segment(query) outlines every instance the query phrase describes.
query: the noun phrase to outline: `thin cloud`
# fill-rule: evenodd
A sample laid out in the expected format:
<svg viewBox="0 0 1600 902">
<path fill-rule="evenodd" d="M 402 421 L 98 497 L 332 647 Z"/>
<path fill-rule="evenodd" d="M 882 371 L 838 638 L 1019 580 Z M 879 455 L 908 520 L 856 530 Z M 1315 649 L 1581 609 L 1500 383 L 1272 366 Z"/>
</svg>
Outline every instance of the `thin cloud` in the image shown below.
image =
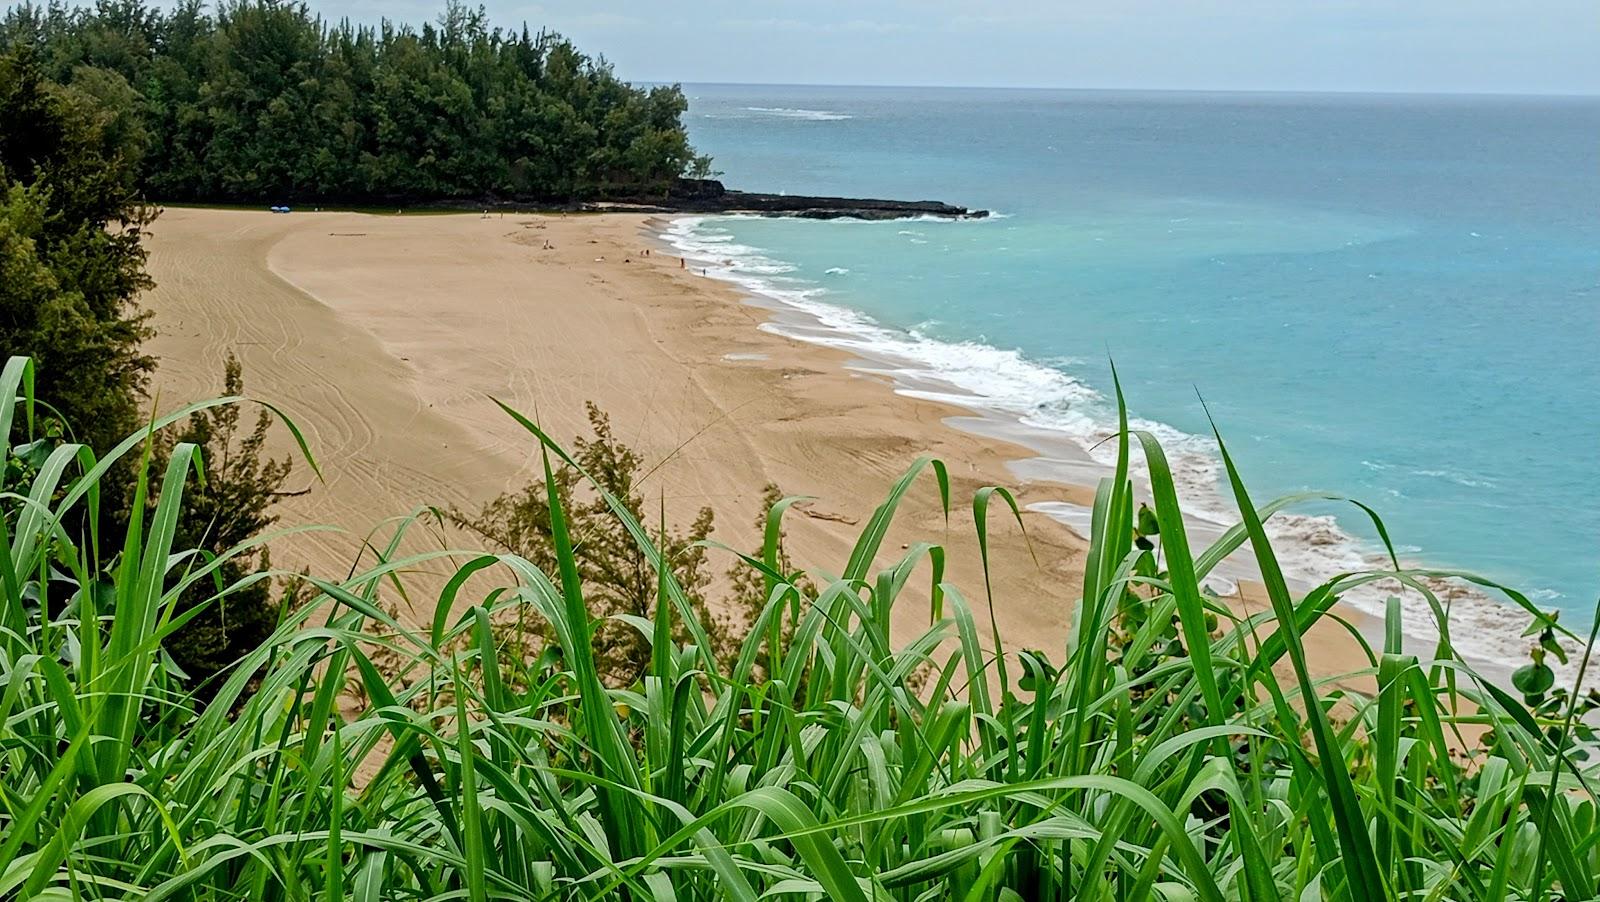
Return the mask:
<svg viewBox="0 0 1600 902">
<path fill-rule="evenodd" d="M 633 28 L 647 24 L 647 20 L 641 17 L 605 10 L 571 14 L 556 11 L 542 5 L 516 5 L 506 11 L 513 17 L 521 21 L 561 28 L 603 29 L 610 28 Z"/>
<path fill-rule="evenodd" d="M 816 34 L 823 33 L 884 34 L 911 32 L 915 29 L 911 24 L 862 19 L 838 21 L 807 21 L 789 18 L 766 18 L 762 19 L 740 19 L 726 20 L 721 24 L 732 29 Z"/>
<path fill-rule="evenodd" d="M 563 17 L 555 20 L 562 25 L 570 27 L 595 28 L 635 27 L 646 24 L 646 20 L 639 17 L 617 13 L 599 12 L 570 17 Z"/>
</svg>

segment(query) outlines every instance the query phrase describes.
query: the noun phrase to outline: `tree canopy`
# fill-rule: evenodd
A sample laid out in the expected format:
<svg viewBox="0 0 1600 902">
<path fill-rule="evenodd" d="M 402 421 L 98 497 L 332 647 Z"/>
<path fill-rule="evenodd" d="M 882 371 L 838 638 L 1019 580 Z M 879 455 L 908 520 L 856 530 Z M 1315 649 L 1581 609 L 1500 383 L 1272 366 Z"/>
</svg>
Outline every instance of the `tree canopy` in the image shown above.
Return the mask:
<svg viewBox="0 0 1600 902">
<path fill-rule="evenodd" d="M 30 49 L 0 55 L 0 274 L 0 355 L 29 354 L 44 372 L 60 375 L 41 396 L 58 423 L 70 424 L 76 438 L 102 452 L 138 426 L 141 394 L 153 361 L 139 349 L 150 328 L 133 300 L 149 283 L 141 237 L 154 212 L 134 200 L 131 175 L 111 118 L 84 91 L 48 83 Z"/>
<path fill-rule="evenodd" d="M 693 151 L 681 121 L 687 102 L 678 86 L 635 87 L 621 80 L 603 59 L 591 57 L 554 32 L 491 28 L 484 11 L 451 2 L 436 22 L 422 25 L 328 23 L 302 3 L 279 0 L 227 0 L 211 11 L 197 0 L 181 0 L 166 10 L 135 0 L 101 0 L 91 8 L 56 3 L 13 7 L 0 22 L 0 51 L 19 46 L 34 48 L 49 78 L 98 103 L 104 128 L 137 172 L 139 186 L 155 199 L 174 201 L 284 202 L 294 200 L 377 202 L 491 198 L 565 200 L 660 194 L 682 175 L 704 174 L 710 162 Z"/>
</svg>

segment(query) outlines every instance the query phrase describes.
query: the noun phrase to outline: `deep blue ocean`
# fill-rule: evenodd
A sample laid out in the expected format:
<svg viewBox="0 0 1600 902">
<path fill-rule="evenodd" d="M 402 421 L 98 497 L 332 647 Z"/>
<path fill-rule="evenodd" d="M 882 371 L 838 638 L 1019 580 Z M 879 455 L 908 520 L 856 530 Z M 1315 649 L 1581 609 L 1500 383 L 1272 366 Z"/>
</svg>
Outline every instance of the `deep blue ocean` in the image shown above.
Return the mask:
<svg viewBox="0 0 1600 902">
<path fill-rule="evenodd" d="M 779 192 L 944 200 L 1001 213 L 990 221 L 869 223 L 717 218 L 677 225 L 675 238 L 721 274 L 803 307 L 936 379 L 1033 425 L 1089 439 L 1106 428 L 1114 358 L 1132 411 L 1181 448 L 1188 504 L 1223 513 L 1202 395 L 1258 499 L 1314 488 L 1359 498 L 1377 509 L 1408 562 L 1469 568 L 1517 587 L 1585 624 L 1600 590 L 1600 504 L 1594 500 L 1600 429 L 1600 98 L 1159 93 L 688 85 L 690 136 L 732 187 Z M 1346 565 L 1374 549 L 1375 532 L 1349 506 L 1310 507 L 1299 531 L 1308 570 Z"/>
</svg>

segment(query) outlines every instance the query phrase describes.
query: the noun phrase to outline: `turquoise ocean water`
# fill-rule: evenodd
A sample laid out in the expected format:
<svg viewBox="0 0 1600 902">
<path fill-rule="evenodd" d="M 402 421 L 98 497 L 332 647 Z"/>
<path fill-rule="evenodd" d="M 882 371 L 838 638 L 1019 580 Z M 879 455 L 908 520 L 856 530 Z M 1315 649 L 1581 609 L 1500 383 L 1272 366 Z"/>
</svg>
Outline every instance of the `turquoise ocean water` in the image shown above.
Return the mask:
<svg viewBox="0 0 1600 902">
<path fill-rule="evenodd" d="M 987 222 L 817 222 L 720 217 L 678 221 L 666 236 L 706 266 L 815 319 L 806 336 L 851 348 L 902 371 L 908 390 L 953 396 L 1084 448 L 1106 432 L 1111 357 L 1115 360 L 1133 411 L 1176 449 L 1185 501 L 1204 517 L 1228 520 L 1200 395 L 1210 407 L 1257 498 L 1316 488 L 1358 498 L 1378 509 L 1408 562 L 1470 568 L 1520 588 L 1575 623 L 1588 623 L 1600 582 L 1600 506 L 1593 497 L 1600 432 L 1600 98 L 1204 94 L 688 85 L 690 134 L 733 187 L 799 193 L 939 199 L 999 212 Z M 1375 534 L 1351 507 L 1311 506 L 1278 527 L 1291 569 L 1307 581 L 1358 565 L 1375 550 Z M 1483 653 L 1516 653 L 1514 620 L 1485 609 L 1473 628 Z"/>
</svg>

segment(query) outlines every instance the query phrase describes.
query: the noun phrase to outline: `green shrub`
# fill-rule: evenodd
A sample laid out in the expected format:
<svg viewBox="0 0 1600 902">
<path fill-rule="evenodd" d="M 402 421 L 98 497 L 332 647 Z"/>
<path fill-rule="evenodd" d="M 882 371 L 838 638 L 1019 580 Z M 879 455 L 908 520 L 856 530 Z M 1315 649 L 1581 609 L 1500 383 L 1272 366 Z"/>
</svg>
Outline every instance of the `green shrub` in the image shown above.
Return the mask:
<svg viewBox="0 0 1600 902">
<path fill-rule="evenodd" d="M 56 375 L 39 395 L 51 418 L 74 429 L 74 438 L 102 453 L 140 425 L 142 392 L 154 363 L 139 347 L 151 333 L 146 316 L 135 308 L 135 297 L 152 284 L 143 269 L 147 254 L 141 243 L 144 229 L 154 218 L 154 210 L 139 203 L 132 190 L 133 174 L 117 141 L 87 95 L 48 82 L 34 53 L 24 48 L 0 55 L 0 273 L 0 353 L 31 355 L 43 370 Z"/>
<path fill-rule="evenodd" d="M 649 618 L 657 597 L 657 577 L 650 557 L 608 505 L 608 498 L 618 499 L 634 522 L 649 522 L 640 483 L 647 477 L 642 456 L 616 438 L 606 414 L 590 402 L 585 408 L 593 436 L 574 439 L 575 466 L 557 467 L 550 479 L 537 481 L 517 492 L 503 494 L 485 504 L 476 516 L 453 508 L 448 518 L 499 550 L 522 557 L 549 574 L 560 570 L 551 496 L 565 513 L 572 540 L 572 560 L 584 584 L 591 617 L 598 621 L 593 639 L 597 666 L 607 684 L 626 686 L 635 683 L 650 665 L 650 635 L 643 634 L 624 618 Z M 729 645 L 721 624 L 711 615 L 705 592 L 711 582 L 705 543 L 713 531 L 714 515 L 710 508 L 702 508 L 686 531 L 668 532 L 663 511 L 652 539 L 654 551 L 670 564 L 671 577 L 699 614 L 699 625 L 719 649 Z M 553 636 L 546 623 L 530 626 L 544 648 Z M 687 640 L 689 633 L 680 627 L 674 631 L 674 639 Z"/>
<path fill-rule="evenodd" d="M 263 409 L 249 433 L 241 432 L 241 407 L 231 404 L 196 412 L 181 427 L 158 434 L 153 456 L 159 470 L 178 444 L 189 443 L 198 449 L 204 477 L 185 490 L 174 534 L 175 546 L 221 556 L 267 532 L 278 520 L 270 511 L 282 493 L 283 483 L 292 470 L 292 459 L 266 459 L 264 447 L 272 417 Z M 266 640 L 277 625 L 282 596 L 270 581 L 260 581 L 235 589 L 214 605 L 204 604 L 216 585 L 235 585 L 252 573 L 271 570 L 267 548 L 260 546 L 233 556 L 216 570 L 214 584 L 193 587 L 177 604 L 174 616 L 181 616 L 198 605 L 197 614 L 165 641 L 164 648 L 185 677 L 205 696 L 216 688 L 210 680 Z M 231 353 L 224 366 L 223 394 L 231 398 L 243 395 L 242 367 Z M 149 510 L 159 507 L 160 494 L 150 498 Z"/>
</svg>

